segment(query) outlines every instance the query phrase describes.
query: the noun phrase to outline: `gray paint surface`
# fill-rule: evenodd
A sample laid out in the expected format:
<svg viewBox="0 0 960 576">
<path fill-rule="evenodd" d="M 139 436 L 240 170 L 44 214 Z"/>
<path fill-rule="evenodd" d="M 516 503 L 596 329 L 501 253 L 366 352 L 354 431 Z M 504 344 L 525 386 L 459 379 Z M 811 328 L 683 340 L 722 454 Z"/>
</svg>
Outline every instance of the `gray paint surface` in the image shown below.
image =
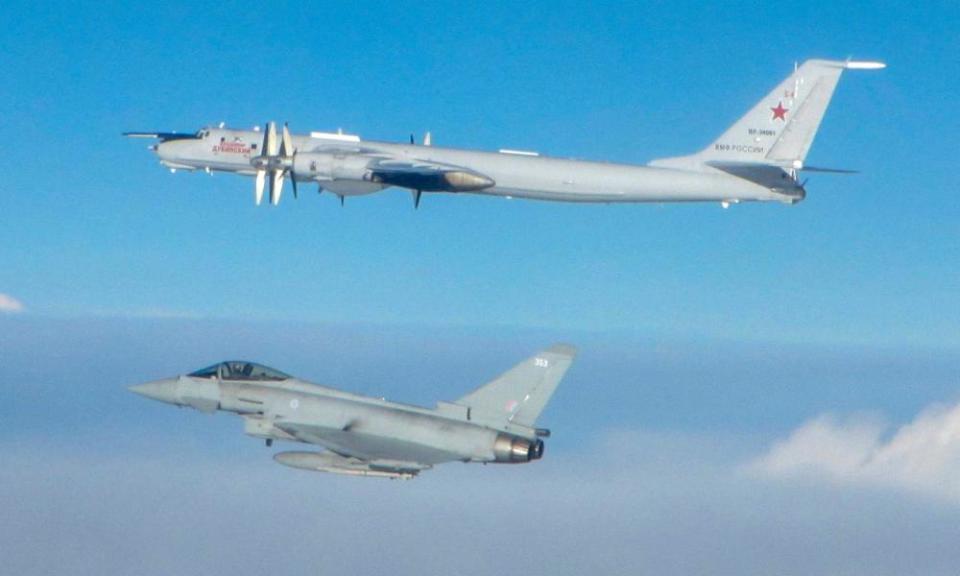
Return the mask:
<svg viewBox="0 0 960 576">
<path fill-rule="evenodd" d="M 161 141 L 153 147 L 162 164 L 173 170 L 223 171 L 256 176 L 256 202 L 261 203 L 265 186 L 269 184 L 271 204 L 280 202 L 285 178 L 295 183 L 311 182 L 341 197 L 373 193 L 393 185 L 410 189 L 418 206 L 422 192 L 472 193 L 530 199 L 575 202 L 675 202 L 716 201 L 725 205 L 746 201 L 800 202 L 806 195 L 798 172 L 818 169 L 805 166 L 804 161 L 844 69 L 880 69 L 885 65 L 875 62 L 808 60 L 797 68 L 706 149 L 688 156 L 655 160 L 644 166 L 561 159 L 514 151 L 487 152 L 431 146 L 428 138 L 423 145 L 365 141 L 350 135 L 312 132 L 308 135 L 290 135 L 285 125 L 279 135 L 273 122 L 262 132 L 212 128 L 202 129 L 193 136 L 155 133 L 130 133 L 126 135 L 157 138 Z"/>
<path fill-rule="evenodd" d="M 327 452 L 281 452 L 274 457 L 279 463 L 299 468 L 353 475 L 409 478 L 434 465 L 452 461 L 492 463 L 523 463 L 543 457 L 543 439 L 549 432 L 533 426 L 571 364 L 577 351 L 569 345 L 557 344 L 525 360 L 484 386 L 453 402 L 440 402 L 434 410 L 358 395 L 310 383 L 247 361 L 229 361 L 186 375 L 162 379 L 130 387 L 134 393 L 166 403 L 194 408 L 203 412 L 228 411 L 244 417 L 246 433 L 272 443 L 276 440 L 301 442 L 322 446 Z"/>
</svg>

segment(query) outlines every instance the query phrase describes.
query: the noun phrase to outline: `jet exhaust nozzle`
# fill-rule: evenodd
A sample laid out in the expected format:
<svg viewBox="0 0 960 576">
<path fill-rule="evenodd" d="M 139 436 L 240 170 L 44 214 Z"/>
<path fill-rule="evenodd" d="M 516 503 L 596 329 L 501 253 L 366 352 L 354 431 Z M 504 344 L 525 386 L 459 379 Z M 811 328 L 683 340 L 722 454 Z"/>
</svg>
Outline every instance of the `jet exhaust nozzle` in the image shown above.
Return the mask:
<svg viewBox="0 0 960 576">
<path fill-rule="evenodd" d="M 544 442 L 538 439 L 534 441 L 529 440 L 504 434 L 499 434 L 495 440 L 494 445 L 494 454 L 496 462 L 508 463 L 523 463 L 542 458 L 544 451 Z"/>
</svg>

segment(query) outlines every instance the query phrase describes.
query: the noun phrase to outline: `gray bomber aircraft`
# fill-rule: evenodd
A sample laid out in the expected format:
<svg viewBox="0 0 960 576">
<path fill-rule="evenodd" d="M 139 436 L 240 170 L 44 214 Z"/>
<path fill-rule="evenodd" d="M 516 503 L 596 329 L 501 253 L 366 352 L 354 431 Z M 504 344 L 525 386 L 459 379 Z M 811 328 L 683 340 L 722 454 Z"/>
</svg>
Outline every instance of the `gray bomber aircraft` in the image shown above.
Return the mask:
<svg viewBox="0 0 960 576">
<path fill-rule="evenodd" d="M 529 358 L 497 378 L 453 402 L 439 402 L 434 410 L 358 395 L 310 383 L 264 366 L 244 361 L 223 362 L 189 374 L 131 386 L 132 391 L 149 398 L 210 413 L 220 410 L 242 415 L 246 433 L 265 440 L 268 447 L 277 439 L 320 445 L 325 451 L 288 451 L 275 454 L 276 462 L 296 468 L 350 475 L 409 479 L 436 464 L 453 461 L 492 463 L 523 463 L 542 458 L 547 430 L 534 425 L 575 357 L 575 348 L 559 343 Z"/>
<path fill-rule="evenodd" d="M 262 132 L 205 127 L 194 134 L 127 132 L 126 136 L 156 138 L 160 142 L 150 147 L 170 170 L 226 171 L 255 177 L 255 201 L 260 204 L 267 184 L 272 205 L 280 202 L 284 180 L 289 176 L 296 196 L 298 182 L 312 182 L 340 197 L 372 193 L 392 186 L 410 189 L 417 207 L 423 192 L 472 193 L 544 200 L 578 202 L 669 202 L 714 201 L 726 206 L 745 201 L 775 201 L 793 204 L 805 198 L 804 184 L 799 178 L 800 171 L 851 172 L 807 166 L 803 164 L 843 70 L 884 69 L 881 62 L 807 60 L 708 147 L 692 155 L 654 160 L 645 167 L 544 157 L 535 152 L 508 150 L 485 152 L 432 146 L 429 132 L 421 145 L 405 144 L 368 141 L 341 132 L 292 135 L 285 124 L 279 137 L 274 122 Z"/>
</svg>

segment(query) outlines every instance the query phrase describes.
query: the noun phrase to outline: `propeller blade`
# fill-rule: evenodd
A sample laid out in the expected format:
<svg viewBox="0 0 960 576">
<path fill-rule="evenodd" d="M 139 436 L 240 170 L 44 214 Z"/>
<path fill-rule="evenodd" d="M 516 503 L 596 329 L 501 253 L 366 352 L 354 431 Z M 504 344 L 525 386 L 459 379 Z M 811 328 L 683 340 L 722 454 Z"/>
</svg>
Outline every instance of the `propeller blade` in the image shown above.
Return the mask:
<svg viewBox="0 0 960 576">
<path fill-rule="evenodd" d="M 292 137 L 287 123 L 285 122 L 282 129 L 280 147 L 280 154 L 283 165 L 287 167 L 284 170 L 284 175 L 289 175 L 292 186 L 294 198 L 298 198 L 298 192 L 297 183 L 295 178 L 293 169 L 295 156 L 297 152 L 293 145 Z"/>
<path fill-rule="evenodd" d="M 415 209 L 418 209 L 420 203 L 422 192 L 423 191 L 418 189 L 416 190 L 412 190 L 413 197 Z"/>
<path fill-rule="evenodd" d="M 285 170 L 273 170 L 271 174 L 270 191 L 270 203 L 275 206 L 278 205 L 281 197 L 284 179 Z"/>
<path fill-rule="evenodd" d="M 255 197 L 256 205 L 260 205 L 262 202 L 264 192 L 264 188 L 266 172 L 265 170 L 257 170 L 256 174 L 255 189 Z"/>
<path fill-rule="evenodd" d="M 260 156 L 265 157 L 269 155 L 268 144 L 269 146 L 269 139 L 268 134 L 269 130 L 264 130 L 263 138 L 260 149 Z"/>
<path fill-rule="evenodd" d="M 287 123 L 284 123 L 282 134 L 281 148 L 280 155 L 286 157 L 293 156 L 295 153 L 292 143 L 292 139 Z"/>
<path fill-rule="evenodd" d="M 269 156 L 276 156 L 278 151 L 277 148 L 277 135 L 275 122 L 272 121 L 268 123 L 267 131 L 265 135 L 265 153 Z"/>
</svg>

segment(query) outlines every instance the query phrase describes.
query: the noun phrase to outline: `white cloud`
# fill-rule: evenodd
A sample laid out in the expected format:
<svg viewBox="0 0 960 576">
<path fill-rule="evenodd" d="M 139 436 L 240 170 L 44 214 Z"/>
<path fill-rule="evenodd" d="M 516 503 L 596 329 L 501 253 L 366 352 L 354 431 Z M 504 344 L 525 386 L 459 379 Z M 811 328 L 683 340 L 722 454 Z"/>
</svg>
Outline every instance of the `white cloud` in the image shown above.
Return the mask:
<svg viewBox="0 0 960 576">
<path fill-rule="evenodd" d="M 5 293 L 0 293 L 0 314 L 5 313 L 19 313 L 24 311 L 25 307 L 23 303 L 17 299 Z"/>
<path fill-rule="evenodd" d="M 892 430 L 877 419 L 853 418 L 841 420 L 828 416 L 821 416 L 801 426 L 786 439 L 777 443 L 765 454 L 750 465 L 752 471 L 771 477 L 822 477 L 839 483 L 862 484 L 900 488 L 960 503 L 960 404 L 952 405 L 934 405 L 920 413 L 912 422 Z"/>
<path fill-rule="evenodd" d="M 269 451 L 237 435 L 215 440 L 217 424 L 211 419 L 201 435 L 181 427 L 136 438 L 110 437 L 108 441 L 76 436 L 65 442 L 33 439 L 0 443 L 5 465 L 0 468 L 0 540 L 5 543 L 4 568 L 11 574 L 135 572 L 147 576 L 172 573 L 240 576 L 264 573 L 390 573 L 399 576 L 441 573 L 469 576 L 495 573 L 571 575 L 589 573 L 674 576 L 705 573 L 718 576 L 922 574 L 926 576 L 955 575 L 960 556 L 955 540 L 960 510 L 888 494 L 762 482 L 735 472 L 742 441 L 685 434 L 667 435 L 635 430 L 608 431 L 573 452 L 553 451 L 544 461 L 522 466 L 446 465 L 407 483 L 343 477 L 287 469 L 272 462 Z"/>
</svg>

